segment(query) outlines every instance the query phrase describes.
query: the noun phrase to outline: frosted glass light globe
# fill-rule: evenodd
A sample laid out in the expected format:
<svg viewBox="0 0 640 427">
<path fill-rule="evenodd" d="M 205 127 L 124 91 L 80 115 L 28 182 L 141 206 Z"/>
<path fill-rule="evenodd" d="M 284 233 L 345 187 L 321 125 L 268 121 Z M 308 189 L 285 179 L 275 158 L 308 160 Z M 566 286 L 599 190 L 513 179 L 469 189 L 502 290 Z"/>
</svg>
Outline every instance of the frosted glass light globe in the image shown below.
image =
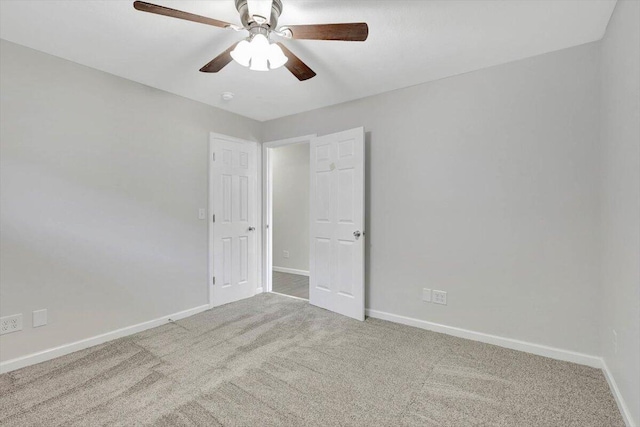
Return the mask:
<svg viewBox="0 0 640 427">
<path fill-rule="evenodd" d="M 272 44 L 269 48 L 269 64 L 271 69 L 276 69 L 285 65 L 289 58 L 285 56 L 281 48 L 276 44 Z"/>
<path fill-rule="evenodd" d="M 233 59 L 241 65 L 247 67 L 249 66 L 252 53 L 252 48 L 250 43 L 245 40 L 241 40 L 235 48 L 230 54 Z"/>
</svg>

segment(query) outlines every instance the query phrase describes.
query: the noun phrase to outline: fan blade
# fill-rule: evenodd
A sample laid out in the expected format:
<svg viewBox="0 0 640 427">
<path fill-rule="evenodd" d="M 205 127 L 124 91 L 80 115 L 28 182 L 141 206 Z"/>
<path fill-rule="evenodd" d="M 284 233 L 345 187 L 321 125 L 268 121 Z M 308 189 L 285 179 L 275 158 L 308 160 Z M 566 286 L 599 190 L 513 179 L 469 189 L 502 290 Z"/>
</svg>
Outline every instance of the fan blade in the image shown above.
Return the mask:
<svg viewBox="0 0 640 427">
<path fill-rule="evenodd" d="M 236 42 L 226 50 L 216 57 L 198 71 L 202 72 L 211 73 L 216 73 L 218 72 L 232 61 L 231 53 L 239 42 Z"/>
<path fill-rule="evenodd" d="M 291 31 L 293 39 L 326 40 L 353 41 L 365 41 L 368 36 L 368 25 L 365 23 L 341 23 L 339 24 L 296 25 L 288 26 L 282 28 L 287 28 Z"/>
<path fill-rule="evenodd" d="M 135 9 L 140 11 L 162 15 L 205 24 L 223 28 L 231 26 L 232 24 L 214 19 L 194 14 L 157 5 L 140 1 L 135 1 L 133 5 Z"/>
<path fill-rule="evenodd" d="M 298 80 L 303 81 L 307 80 L 316 76 L 316 73 L 311 69 L 294 54 L 285 46 L 281 43 L 276 43 L 282 50 L 284 54 L 288 59 L 285 66 Z"/>
</svg>

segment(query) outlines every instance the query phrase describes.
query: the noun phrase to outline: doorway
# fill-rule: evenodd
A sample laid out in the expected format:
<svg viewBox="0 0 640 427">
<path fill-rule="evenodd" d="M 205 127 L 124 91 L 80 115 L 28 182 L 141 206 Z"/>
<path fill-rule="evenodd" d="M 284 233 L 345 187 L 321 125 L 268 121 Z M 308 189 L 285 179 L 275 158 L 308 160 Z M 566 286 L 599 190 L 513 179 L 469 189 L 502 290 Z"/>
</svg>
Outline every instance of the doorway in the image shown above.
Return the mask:
<svg viewBox="0 0 640 427">
<path fill-rule="evenodd" d="M 272 278 L 272 292 L 305 299 L 309 298 L 309 165 L 310 154 L 308 142 L 304 142 L 271 149 L 272 197 L 272 245 L 273 255 Z"/>
<path fill-rule="evenodd" d="M 264 234 L 265 250 L 264 282 L 266 291 L 308 300 L 309 296 L 309 214 L 310 142 L 316 135 L 309 135 L 300 137 L 263 144 L 264 200 L 265 236 Z"/>
</svg>

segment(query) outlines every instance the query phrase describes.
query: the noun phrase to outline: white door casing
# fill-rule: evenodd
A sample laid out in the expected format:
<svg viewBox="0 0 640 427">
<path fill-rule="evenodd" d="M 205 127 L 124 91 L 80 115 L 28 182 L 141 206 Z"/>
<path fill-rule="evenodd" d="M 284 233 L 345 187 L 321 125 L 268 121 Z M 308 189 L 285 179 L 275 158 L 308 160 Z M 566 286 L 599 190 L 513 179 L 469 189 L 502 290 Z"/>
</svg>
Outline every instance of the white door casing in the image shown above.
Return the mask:
<svg viewBox="0 0 640 427">
<path fill-rule="evenodd" d="M 211 288 L 210 305 L 217 306 L 253 296 L 257 290 L 258 266 L 257 239 L 259 231 L 257 196 L 257 143 L 212 133 L 210 140 L 211 161 L 210 186 L 210 210 L 212 225 L 210 233 L 210 284 Z"/>
<path fill-rule="evenodd" d="M 364 201 L 364 127 L 311 139 L 310 151 L 310 203 L 310 303 L 317 306 L 360 320 L 364 320 L 365 303 L 364 286 L 364 214 L 365 210 Z"/>
</svg>

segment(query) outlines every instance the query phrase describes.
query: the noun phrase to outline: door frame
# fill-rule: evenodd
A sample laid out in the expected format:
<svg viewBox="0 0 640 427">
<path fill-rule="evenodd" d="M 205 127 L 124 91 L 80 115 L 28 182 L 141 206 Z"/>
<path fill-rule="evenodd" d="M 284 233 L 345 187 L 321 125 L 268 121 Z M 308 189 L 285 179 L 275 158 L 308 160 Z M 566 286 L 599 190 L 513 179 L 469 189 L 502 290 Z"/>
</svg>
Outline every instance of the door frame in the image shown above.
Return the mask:
<svg viewBox="0 0 640 427">
<path fill-rule="evenodd" d="M 213 290 L 214 264 L 213 260 L 214 254 L 214 227 L 213 216 L 215 211 L 213 179 L 213 161 L 214 149 L 213 142 L 215 138 L 224 139 L 243 144 L 250 144 L 256 146 L 256 184 L 254 206 L 254 216 L 257 222 L 256 226 L 257 230 L 261 230 L 263 221 L 261 211 L 261 203 L 262 197 L 261 193 L 262 169 L 262 151 L 260 148 L 260 142 L 242 139 L 214 132 L 209 132 L 208 176 L 207 190 L 208 198 L 208 276 L 207 280 L 208 284 L 208 298 L 209 308 L 214 308 L 214 294 Z M 263 292 L 262 279 L 262 233 L 257 233 L 255 241 L 256 264 L 256 285 L 255 294 Z"/>
<path fill-rule="evenodd" d="M 272 203 L 273 199 L 272 172 L 272 151 L 274 148 L 305 143 L 309 143 L 312 139 L 317 137 L 316 133 L 302 136 L 267 142 L 262 144 L 262 172 L 261 176 L 262 186 L 262 220 L 263 224 L 262 243 L 262 273 L 263 271 L 262 283 L 264 292 L 272 292 L 272 276 L 273 262 L 272 233 Z"/>
</svg>

